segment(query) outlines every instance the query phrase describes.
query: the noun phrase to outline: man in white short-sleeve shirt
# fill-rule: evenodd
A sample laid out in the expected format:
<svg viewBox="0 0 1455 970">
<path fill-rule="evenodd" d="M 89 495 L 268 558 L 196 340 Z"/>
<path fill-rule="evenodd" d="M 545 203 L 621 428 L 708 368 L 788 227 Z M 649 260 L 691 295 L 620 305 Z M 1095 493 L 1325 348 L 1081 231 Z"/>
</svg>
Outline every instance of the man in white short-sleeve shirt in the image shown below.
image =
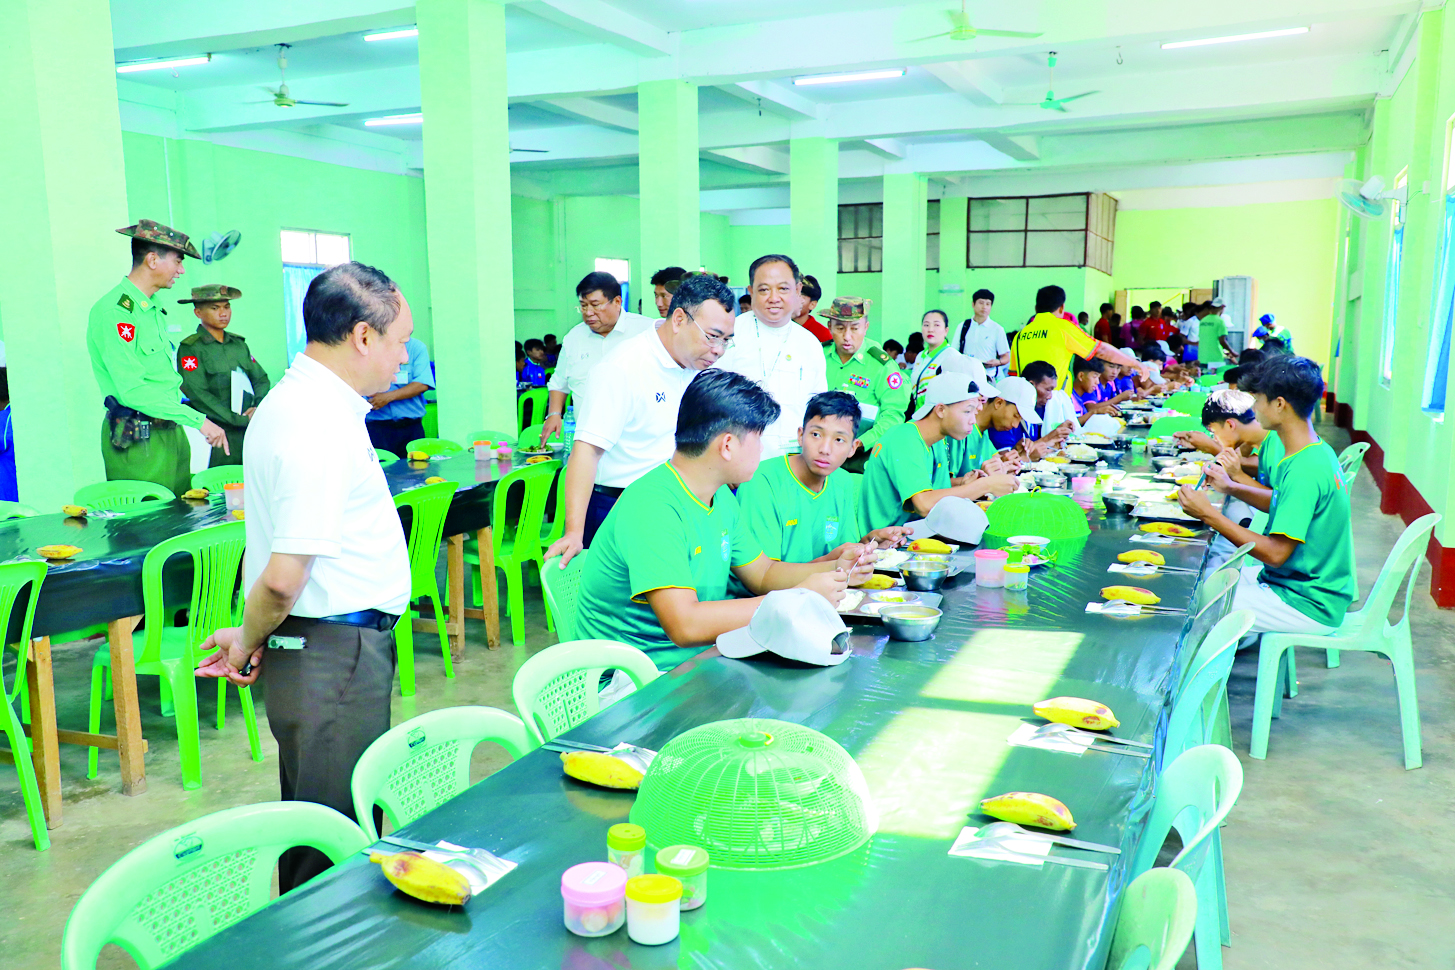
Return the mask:
<svg viewBox="0 0 1455 970">
<path fill-rule="evenodd" d="M 799 451 L 798 428 L 809 398 L 827 389 L 824 349 L 816 336 L 793 321 L 801 299 L 801 276 L 795 263 L 785 255 L 767 255 L 755 260 L 749 269 L 751 309 L 737 318 L 733 349 L 718 365 L 747 377 L 769 392 L 780 407 L 780 417 L 761 435 L 763 460 Z"/>
<path fill-rule="evenodd" d="M 667 318 L 656 329 L 643 332 L 621 344 L 593 368 L 578 398 L 580 413 L 565 479 L 565 534 L 546 552 L 546 558 L 561 555 L 561 568 L 590 542 L 624 488 L 673 455 L 678 409 L 682 395 L 696 373 L 714 365 L 734 339 L 734 300 L 730 289 L 711 275 L 700 274 L 687 277 L 676 289 Z"/>
<path fill-rule="evenodd" d="M 568 394 L 577 399 L 591 369 L 614 349 L 629 338 L 654 327 L 658 322 L 636 313 L 623 310 L 621 285 L 612 274 L 600 271 L 587 274 L 576 287 L 579 307 L 583 321 L 568 331 L 559 351 L 555 370 L 548 383 L 549 399 L 546 418 L 543 423 L 541 443 L 561 429 Z M 581 407 L 576 407 L 577 422 L 581 420 Z"/>
<path fill-rule="evenodd" d="M 387 389 L 395 372 L 406 363 L 413 324 L 409 305 L 388 277 L 372 267 L 349 262 L 330 268 L 311 282 L 302 306 L 308 344 L 254 415 L 247 432 L 244 471 L 247 487 L 246 608 L 242 627 L 218 629 L 201 647 L 212 651 L 197 673 L 250 685 L 266 667 L 268 723 L 278 745 L 281 798 L 317 802 L 355 819 L 350 784 L 354 766 L 366 748 L 390 728 L 390 703 L 396 663 L 393 627 L 408 607 L 411 579 L 406 540 L 384 475 L 364 424 L 371 396 Z M 315 848 L 288 849 L 279 860 L 279 886 L 285 892 L 329 867 L 329 859 Z"/>
<path fill-rule="evenodd" d="M 973 316 L 961 325 L 957 347 L 962 354 L 981 363 L 991 381 L 999 381 L 1005 377 L 1010 356 L 1008 339 L 1004 328 L 988 316 L 994 304 L 994 293 L 986 289 L 978 289 L 973 295 Z"/>
</svg>

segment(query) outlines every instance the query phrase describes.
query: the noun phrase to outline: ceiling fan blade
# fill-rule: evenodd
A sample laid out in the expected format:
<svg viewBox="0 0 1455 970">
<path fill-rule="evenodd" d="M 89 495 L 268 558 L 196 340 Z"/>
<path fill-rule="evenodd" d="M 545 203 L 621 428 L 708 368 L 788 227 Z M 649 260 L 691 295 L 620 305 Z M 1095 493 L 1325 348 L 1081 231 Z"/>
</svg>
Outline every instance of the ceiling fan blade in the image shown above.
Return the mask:
<svg viewBox="0 0 1455 970">
<path fill-rule="evenodd" d="M 1003 31 L 999 30 L 981 29 L 977 29 L 978 35 L 1005 37 L 1028 38 L 1036 38 L 1043 35 L 1039 32 Z"/>
<path fill-rule="evenodd" d="M 1065 103 L 1089 96 L 1099 93 L 1099 91 L 1091 91 L 1083 92 L 1076 95 L 1055 99 L 1063 104 Z"/>
<path fill-rule="evenodd" d="M 1042 102 L 1041 107 L 1065 113 L 1067 110 L 1059 99 L 1055 101 Z"/>
<path fill-rule="evenodd" d="M 326 106 L 343 107 L 348 106 L 348 103 L 329 102 L 322 102 L 306 100 L 293 99 L 295 104 L 322 106 Z"/>
<path fill-rule="evenodd" d="M 549 153 L 550 150 L 538 149 L 533 149 L 515 148 L 513 147 L 509 149 L 512 153 L 516 152 L 535 153 Z"/>
<path fill-rule="evenodd" d="M 263 100 L 246 102 L 242 102 L 239 104 L 275 104 L 275 99 L 273 98 Z"/>
<path fill-rule="evenodd" d="M 956 31 L 948 31 L 937 34 L 918 38 L 909 41 L 909 43 L 915 43 L 952 36 L 951 35 Z"/>
</svg>

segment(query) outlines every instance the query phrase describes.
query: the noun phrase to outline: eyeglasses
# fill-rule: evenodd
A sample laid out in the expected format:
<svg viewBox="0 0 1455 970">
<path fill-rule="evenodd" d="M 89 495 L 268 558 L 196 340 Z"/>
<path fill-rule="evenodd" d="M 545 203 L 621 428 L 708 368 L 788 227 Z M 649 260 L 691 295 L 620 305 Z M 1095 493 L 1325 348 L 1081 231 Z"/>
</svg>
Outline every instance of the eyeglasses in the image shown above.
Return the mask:
<svg viewBox="0 0 1455 970">
<path fill-rule="evenodd" d="M 683 307 L 683 312 L 704 337 L 710 347 L 717 348 L 725 350 L 733 346 L 734 340 L 732 336 L 722 336 L 709 333 L 700 326 L 690 312 Z"/>
</svg>

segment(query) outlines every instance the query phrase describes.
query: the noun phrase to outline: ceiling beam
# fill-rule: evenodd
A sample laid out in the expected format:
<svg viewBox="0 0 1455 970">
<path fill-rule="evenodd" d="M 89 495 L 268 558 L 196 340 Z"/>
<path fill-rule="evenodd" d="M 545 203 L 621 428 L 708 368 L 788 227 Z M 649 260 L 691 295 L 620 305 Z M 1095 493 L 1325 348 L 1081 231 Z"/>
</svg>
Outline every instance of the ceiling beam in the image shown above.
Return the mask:
<svg viewBox="0 0 1455 970">
<path fill-rule="evenodd" d="M 1039 137 L 1034 135 L 1017 136 L 1004 134 L 1000 132 L 975 132 L 975 137 L 1003 154 L 1017 161 L 1035 161 L 1040 158 Z"/>
<path fill-rule="evenodd" d="M 750 80 L 720 86 L 720 90 L 751 104 L 764 107 L 776 114 L 794 120 L 816 120 L 822 115 L 821 106 L 777 82 L 766 80 Z"/>
<path fill-rule="evenodd" d="M 170 5 L 161 17 L 153 0 L 111 0 L 113 43 L 119 61 L 264 47 L 279 43 L 292 43 L 344 34 L 414 24 L 414 5 L 396 0 L 249 0 L 245 3 L 183 3 Z"/>
<path fill-rule="evenodd" d="M 909 153 L 909 145 L 902 140 L 885 138 L 863 139 L 863 144 L 873 153 L 884 159 L 901 160 L 907 157 Z"/>
<path fill-rule="evenodd" d="M 700 153 L 701 157 L 722 163 L 733 167 L 768 173 L 787 175 L 789 171 L 789 154 L 781 149 L 764 146 L 748 146 L 737 148 L 725 148 L 705 150 Z"/>
<path fill-rule="evenodd" d="M 585 36 L 619 46 L 635 54 L 650 57 L 675 55 L 677 46 L 674 35 L 627 13 L 620 7 L 597 0 L 521 0 L 513 6 L 547 21 L 577 31 Z"/>
<path fill-rule="evenodd" d="M 926 70 L 957 93 L 963 96 L 973 104 L 980 106 L 999 105 L 1004 99 L 1004 89 L 990 77 L 982 66 L 972 61 L 960 61 L 925 65 Z"/>
<path fill-rule="evenodd" d="M 569 118 L 583 120 L 609 128 L 635 133 L 639 131 L 639 117 L 637 113 L 630 110 L 589 98 L 564 98 L 552 100 L 535 102 L 534 106 Z"/>
</svg>

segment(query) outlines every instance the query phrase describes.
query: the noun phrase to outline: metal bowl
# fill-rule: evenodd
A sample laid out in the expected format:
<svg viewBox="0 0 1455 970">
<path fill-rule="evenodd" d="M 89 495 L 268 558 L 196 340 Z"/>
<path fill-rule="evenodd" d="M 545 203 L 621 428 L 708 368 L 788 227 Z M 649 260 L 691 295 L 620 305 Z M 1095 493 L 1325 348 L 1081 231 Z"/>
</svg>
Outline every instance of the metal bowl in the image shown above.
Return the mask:
<svg viewBox="0 0 1455 970">
<path fill-rule="evenodd" d="M 1148 446 L 1149 453 L 1154 456 L 1158 456 L 1175 457 L 1181 450 L 1177 443 L 1151 442 Z"/>
<path fill-rule="evenodd" d="M 899 568 L 907 590 L 919 592 L 930 592 L 937 591 L 942 587 L 948 576 L 949 566 L 948 560 L 917 559 L 908 561 Z"/>
<path fill-rule="evenodd" d="M 878 612 L 893 639 L 905 641 L 923 641 L 932 637 L 942 616 L 941 610 L 931 607 L 911 605 L 885 607 Z"/>
<path fill-rule="evenodd" d="M 1159 471 L 1172 467 L 1181 463 L 1178 457 L 1174 455 L 1158 455 L 1151 458 L 1152 465 Z"/>
<path fill-rule="evenodd" d="M 1103 503 L 1108 513 L 1126 515 L 1131 513 L 1138 503 L 1139 497 L 1136 493 L 1108 491 L 1103 493 L 1102 497 Z"/>
<path fill-rule="evenodd" d="M 1043 487 L 1060 487 L 1064 485 L 1064 477 L 1062 474 L 1053 472 L 1037 472 L 1034 477 L 1037 484 Z"/>
<path fill-rule="evenodd" d="M 869 595 L 870 600 L 886 604 L 903 605 L 916 604 L 921 600 L 917 593 L 900 590 L 885 590 L 883 591 L 872 591 Z"/>
</svg>

